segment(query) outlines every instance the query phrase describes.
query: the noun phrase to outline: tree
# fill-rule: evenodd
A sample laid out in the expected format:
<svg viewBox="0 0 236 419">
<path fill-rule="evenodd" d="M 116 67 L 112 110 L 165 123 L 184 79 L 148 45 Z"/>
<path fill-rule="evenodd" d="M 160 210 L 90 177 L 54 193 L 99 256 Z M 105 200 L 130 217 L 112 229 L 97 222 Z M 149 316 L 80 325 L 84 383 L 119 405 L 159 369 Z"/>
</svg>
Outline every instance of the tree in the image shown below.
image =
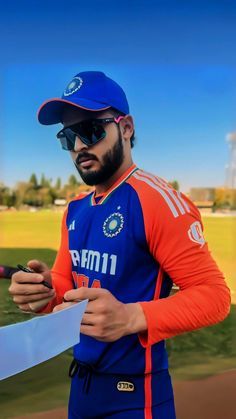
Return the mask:
<svg viewBox="0 0 236 419">
<path fill-rule="evenodd" d="M 174 181 L 170 181 L 169 184 L 172 185 L 173 188 L 177 191 L 179 191 L 180 187 L 179 188 L 179 184 L 177 180 L 172 180 Z"/>
<path fill-rule="evenodd" d="M 4 198 L 7 192 L 7 188 L 4 186 L 5 185 L 1 183 L 0 186 L 0 205 L 4 205 L 3 202 L 4 202 Z"/>
<path fill-rule="evenodd" d="M 38 183 L 37 179 L 36 174 L 33 173 L 30 177 L 29 181 L 33 186 L 33 188 L 37 189 L 38 187 Z"/>
<path fill-rule="evenodd" d="M 72 174 L 72 176 L 71 174 L 68 180 L 68 185 L 74 187 L 74 186 L 78 186 L 79 185 L 79 181 L 78 183 L 76 176 Z"/>
<path fill-rule="evenodd" d="M 236 189 L 224 188 L 216 188 L 215 199 L 213 205 L 213 209 L 212 207 L 213 212 L 217 210 L 218 209 L 227 209 L 234 210 L 236 207 Z"/>
<path fill-rule="evenodd" d="M 31 189 L 32 189 L 32 185 L 27 182 L 18 182 L 15 188 L 15 191 L 16 201 L 15 205 L 17 208 L 21 206 L 24 202 L 24 198 L 27 192 Z"/>
<path fill-rule="evenodd" d="M 50 180 L 46 178 L 44 174 L 42 174 L 40 182 L 40 186 L 43 188 L 52 186 L 50 184 Z"/>
<path fill-rule="evenodd" d="M 59 191 L 61 190 L 61 180 L 59 176 L 56 181 L 55 188 L 58 192 Z"/>
<path fill-rule="evenodd" d="M 16 201 L 16 196 L 15 192 L 11 190 L 11 189 L 7 187 L 2 184 L 0 186 L 0 205 L 7 206 L 7 207 L 11 207 L 15 205 Z"/>
<path fill-rule="evenodd" d="M 16 205 L 16 195 L 15 191 L 10 191 L 10 195 L 9 193 L 5 198 L 5 204 L 8 208 L 13 207 L 17 206 Z"/>
</svg>

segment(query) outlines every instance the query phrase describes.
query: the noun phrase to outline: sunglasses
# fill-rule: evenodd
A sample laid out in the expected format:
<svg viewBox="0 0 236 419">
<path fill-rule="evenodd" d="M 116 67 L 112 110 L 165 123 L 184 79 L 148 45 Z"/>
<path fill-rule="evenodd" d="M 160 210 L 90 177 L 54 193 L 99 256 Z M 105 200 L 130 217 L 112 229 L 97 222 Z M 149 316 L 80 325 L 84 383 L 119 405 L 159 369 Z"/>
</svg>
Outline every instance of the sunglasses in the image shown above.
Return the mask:
<svg viewBox="0 0 236 419">
<path fill-rule="evenodd" d="M 69 151 L 73 151 L 75 146 L 76 137 L 79 137 L 82 142 L 88 146 L 92 146 L 100 141 L 105 138 L 106 132 L 104 126 L 109 123 L 114 123 L 118 124 L 125 116 L 120 116 L 116 118 L 92 119 L 84 120 L 80 122 L 67 127 L 64 127 L 56 136 L 60 141 L 62 149 Z"/>
</svg>

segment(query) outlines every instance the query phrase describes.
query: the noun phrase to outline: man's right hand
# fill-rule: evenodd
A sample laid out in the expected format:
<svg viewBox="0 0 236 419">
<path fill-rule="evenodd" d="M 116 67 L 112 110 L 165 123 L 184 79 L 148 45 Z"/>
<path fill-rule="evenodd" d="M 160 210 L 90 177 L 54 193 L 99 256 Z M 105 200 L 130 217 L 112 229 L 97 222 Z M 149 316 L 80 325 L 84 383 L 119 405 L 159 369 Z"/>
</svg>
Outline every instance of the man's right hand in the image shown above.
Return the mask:
<svg viewBox="0 0 236 419">
<path fill-rule="evenodd" d="M 27 263 L 28 267 L 34 271 L 34 273 L 28 273 L 21 271 L 17 272 L 12 275 L 11 284 L 9 291 L 13 298 L 13 300 L 18 306 L 22 311 L 36 312 L 45 306 L 49 301 L 55 297 L 55 290 L 49 288 L 42 284 L 41 284 L 43 280 L 47 281 L 50 285 L 52 283 L 50 271 L 49 267 L 44 263 L 40 261 L 36 260 L 32 260 Z"/>
</svg>

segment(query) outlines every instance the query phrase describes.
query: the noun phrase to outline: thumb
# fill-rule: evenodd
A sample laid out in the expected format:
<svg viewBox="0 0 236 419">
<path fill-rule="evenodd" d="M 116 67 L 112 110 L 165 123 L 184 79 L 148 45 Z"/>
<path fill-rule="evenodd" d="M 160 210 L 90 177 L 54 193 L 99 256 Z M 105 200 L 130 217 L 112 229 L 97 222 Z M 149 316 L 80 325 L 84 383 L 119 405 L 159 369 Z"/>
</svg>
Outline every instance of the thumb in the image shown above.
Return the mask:
<svg viewBox="0 0 236 419">
<path fill-rule="evenodd" d="M 27 266 L 34 271 L 38 273 L 42 273 L 50 270 L 48 266 L 43 262 L 38 260 L 30 260 L 29 262 L 28 260 Z"/>
</svg>

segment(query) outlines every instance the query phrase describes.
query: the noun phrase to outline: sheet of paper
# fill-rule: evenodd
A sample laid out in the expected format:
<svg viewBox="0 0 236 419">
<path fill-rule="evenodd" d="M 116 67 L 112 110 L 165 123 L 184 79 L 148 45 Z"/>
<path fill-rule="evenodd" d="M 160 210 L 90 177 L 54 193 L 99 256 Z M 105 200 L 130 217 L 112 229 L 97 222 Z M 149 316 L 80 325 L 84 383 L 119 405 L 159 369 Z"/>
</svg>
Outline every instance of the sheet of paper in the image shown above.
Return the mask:
<svg viewBox="0 0 236 419">
<path fill-rule="evenodd" d="M 51 358 L 57 355 L 76 344 L 80 342 L 80 325 L 88 300 L 85 300 L 61 311 L 37 317 L 27 321 L 2 327 L 0 329 L 0 380 L 4 379 L 23 371 Z"/>
</svg>

